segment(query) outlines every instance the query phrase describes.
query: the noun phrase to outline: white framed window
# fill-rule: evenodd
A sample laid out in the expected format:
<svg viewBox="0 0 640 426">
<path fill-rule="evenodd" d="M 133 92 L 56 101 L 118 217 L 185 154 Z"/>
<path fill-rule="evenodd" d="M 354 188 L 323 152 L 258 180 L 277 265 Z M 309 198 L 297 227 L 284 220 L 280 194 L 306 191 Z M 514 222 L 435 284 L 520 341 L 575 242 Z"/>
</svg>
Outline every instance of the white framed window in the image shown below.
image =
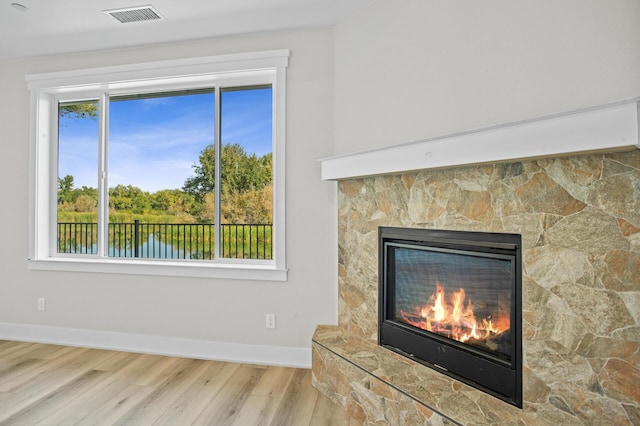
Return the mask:
<svg viewBox="0 0 640 426">
<path fill-rule="evenodd" d="M 285 240 L 285 89 L 289 50 L 279 50 L 30 75 L 26 77 L 31 96 L 29 269 L 275 280 L 286 281 Z"/>
</svg>

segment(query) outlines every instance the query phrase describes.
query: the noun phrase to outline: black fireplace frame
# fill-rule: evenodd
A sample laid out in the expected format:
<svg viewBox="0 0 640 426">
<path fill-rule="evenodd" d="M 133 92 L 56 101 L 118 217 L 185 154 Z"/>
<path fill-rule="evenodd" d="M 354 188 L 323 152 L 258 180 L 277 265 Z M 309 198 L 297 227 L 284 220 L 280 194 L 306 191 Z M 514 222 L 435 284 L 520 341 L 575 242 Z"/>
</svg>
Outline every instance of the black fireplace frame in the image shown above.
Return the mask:
<svg viewBox="0 0 640 426">
<path fill-rule="evenodd" d="M 379 227 L 379 255 L 378 340 L 379 344 L 433 369 L 490 394 L 517 407 L 522 408 L 522 283 L 521 234 L 473 232 L 414 228 Z M 394 301 L 392 292 L 388 287 L 394 285 L 387 268 L 387 248 L 398 244 L 408 244 L 412 246 L 461 251 L 485 255 L 497 255 L 510 257 L 513 267 L 513 286 L 511 306 L 511 356 L 509 361 L 496 358 L 472 347 L 398 321 L 393 318 Z"/>
</svg>

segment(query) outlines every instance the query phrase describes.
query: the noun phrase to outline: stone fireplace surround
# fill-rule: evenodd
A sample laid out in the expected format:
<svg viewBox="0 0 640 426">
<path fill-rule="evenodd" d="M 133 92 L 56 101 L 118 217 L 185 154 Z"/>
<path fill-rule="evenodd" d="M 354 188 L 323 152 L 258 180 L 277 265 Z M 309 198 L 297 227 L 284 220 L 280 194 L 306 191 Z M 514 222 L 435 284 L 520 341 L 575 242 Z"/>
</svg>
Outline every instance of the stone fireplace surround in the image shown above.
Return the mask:
<svg viewBox="0 0 640 426">
<path fill-rule="evenodd" d="M 329 177 L 338 179 L 339 325 L 318 327 L 313 338 L 313 385 L 362 423 L 404 425 L 427 424 L 640 424 L 640 241 L 640 150 L 630 147 L 607 148 L 606 152 L 548 155 L 539 159 L 513 159 L 494 163 L 450 165 L 442 169 L 401 170 L 368 176 Z M 523 409 L 517 408 L 377 345 L 377 226 L 387 226 L 520 233 L 523 239 Z"/>
</svg>

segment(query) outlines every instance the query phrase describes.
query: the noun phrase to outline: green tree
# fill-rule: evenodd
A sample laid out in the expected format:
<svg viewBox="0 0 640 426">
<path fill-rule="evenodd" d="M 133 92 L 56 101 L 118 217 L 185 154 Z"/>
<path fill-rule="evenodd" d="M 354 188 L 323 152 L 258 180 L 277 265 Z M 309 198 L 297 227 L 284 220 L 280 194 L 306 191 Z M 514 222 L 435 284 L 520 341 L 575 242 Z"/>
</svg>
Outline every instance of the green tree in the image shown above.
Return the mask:
<svg viewBox="0 0 640 426">
<path fill-rule="evenodd" d="M 96 118 L 98 111 L 98 106 L 97 102 L 79 102 L 77 103 L 64 103 L 59 106 L 59 117 L 64 117 L 66 116 L 78 118 Z"/>
<path fill-rule="evenodd" d="M 199 164 L 193 164 L 194 176 L 186 179 L 182 189 L 184 191 L 197 197 L 198 201 L 203 201 L 205 194 L 213 192 L 215 188 L 215 150 L 214 145 L 209 145 L 199 154 Z"/>
<path fill-rule="evenodd" d="M 226 144 L 221 147 L 221 215 L 224 223 L 272 223 L 272 157 L 271 153 L 259 157 L 254 154 L 248 154 L 240 144 Z M 182 188 L 185 193 L 193 196 L 196 202 L 190 212 L 201 221 L 215 221 L 214 193 L 216 188 L 215 175 L 215 150 L 213 145 L 209 145 L 200 154 L 198 164 L 194 164 L 194 175 L 186 180 Z"/>
<path fill-rule="evenodd" d="M 73 202 L 73 195 L 74 177 L 71 175 L 67 175 L 62 178 L 58 178 L 58 204 L 62 204 L 66 202 L 68 203 Z"/>
<path fill-rule="evenodd" d="M 242 193 L 254 189 L 260 189 L 272 183 L 272 158 L 271 153 L 259 157 L 254 154 L 249 155 L 240 144 L 224 144 L 221 149 L 221 171 L 222 191 L 229 193 Z M 203 200 L 204 194 L 213 192 L 215 188 L 215 150 L 213 145 L 209 145 L 200 153 L 199 164 L 194 164 L 194 175 L 186 180 L 183 186 L 183 191 L 197 196 L 199 200 Z"/>
<path fill-rule="evenodd" d="M 254 154 L 248 155 L 245 151 L 243 147 L 237 144 L 225 145 L 222 150 L 222 167 L 221 171 L 222 189 L 223 193 L 243 193 L 252 190 L 260 189 L 271 183 L 271 170 L 266 170 L 265 164 L 271 164 L 271 161 L 265 161 Z"/>
<path fill-rule="evenodd" d="M 149 194 L 149 200 L 152 211 L 160 212 L 177 216 L 182 216 L 191 213 L 195 201 L 193 195 L 185 193 L 186 192 L 176 189 L 164 189 L 152 194 Z"/>
<path fill-rule="evenodd" d="M 176 203 L 178 198 L 181 191 L 177 190 L 172 190 L 164 189 L 151 194 L 150 201 L 152 209 L 158 211 L 167 211 L 170 207 Z"/>
<path fill-rule="evenodd" d="M 85 186 L 80 187 L 82 188 L 76 189 L 75 188 L 74 192 L 78 197 L 84 195 L 88 196 L 95 200 L 96 204 L 97 203 L 98 197 L 98 192 L 96 188 L 89 187 Z"/>
<path fill-rule="evenodd" d="M 120 184 L 115 187 L 109 189 L 109 204 L 110 208 L 116 211 L 130 211 L 137 214 L 145 213 L 151 209 L 151 202 L 149 194 L 143 191 L 139 188 L 131 185 L 124 185 Z"/>
</svg>

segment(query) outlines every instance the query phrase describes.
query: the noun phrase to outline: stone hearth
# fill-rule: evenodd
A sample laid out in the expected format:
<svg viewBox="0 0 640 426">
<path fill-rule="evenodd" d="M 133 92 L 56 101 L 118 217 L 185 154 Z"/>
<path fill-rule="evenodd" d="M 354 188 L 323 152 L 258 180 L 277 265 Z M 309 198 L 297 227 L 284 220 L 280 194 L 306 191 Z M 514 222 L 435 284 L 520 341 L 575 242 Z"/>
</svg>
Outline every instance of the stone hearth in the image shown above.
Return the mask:
<svg viewBox="0 0 640 426">
<path fill-rule="evenodd" d="M 640 150 L 631 151 L 452 168 L 341 180 L 338 187 L 339 265 L 339 326 L 319 326 L 313 338 L 314 386 L 365 424 L 577 424 L 640 424 L 640 242 Z M 518 233 L 523 237 L 523 308 L 524 406 L 521 410 L 383 348 L 377 346 L 377 226 L 387 226 Z"/>
</svg>

